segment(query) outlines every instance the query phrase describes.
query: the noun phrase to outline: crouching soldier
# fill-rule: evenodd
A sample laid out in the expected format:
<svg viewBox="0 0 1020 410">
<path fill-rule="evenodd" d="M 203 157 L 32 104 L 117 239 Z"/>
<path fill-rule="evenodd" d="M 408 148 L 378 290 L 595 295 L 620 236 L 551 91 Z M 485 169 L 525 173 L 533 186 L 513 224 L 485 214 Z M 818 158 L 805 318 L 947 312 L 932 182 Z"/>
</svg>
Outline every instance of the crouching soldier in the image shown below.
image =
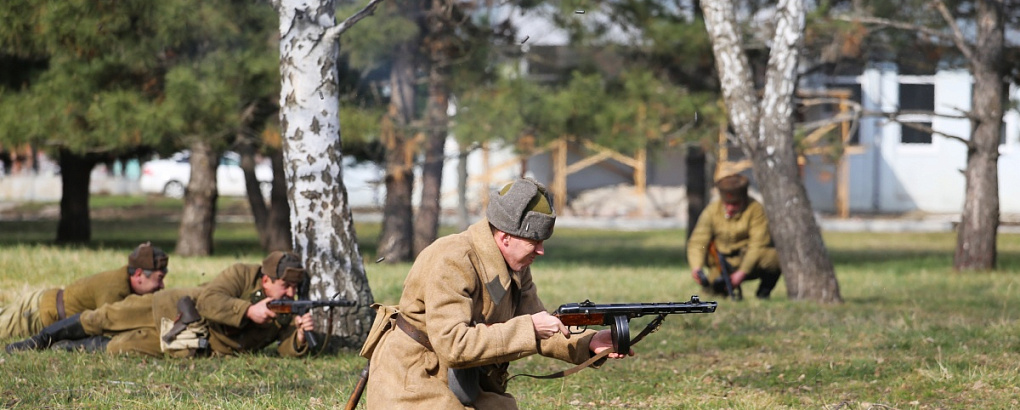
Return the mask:
<svg viewBox="0 0 1020 410">
<path fill-rule="evenodd" d="M 279 340 L 278 352 L 282 356 L 301 356 L 309 350 L 303 334 L 314 330 L 310 312 L 302 316 L 278 315 L 265 306 L 271 300 L 294 298 L 298 286 L 304 281 L 306 274 L 297 255 L 275 251 L 260 264 L 235 264 L 223 271 L 212 281 L 200 287 L 167 290 L 156 294 L 136 296 L 67 318 L 43 329 L 40 333 L 28 339 L 8 345 L 6 351 L 36 350 L 53 347 L 112 353 L 135 353 L 156 356 L 189 356 L 198 354 L 227 355 L 260 350 Z"/>
<path fill-rule="evenodd" d="M 715 183 L 721 199 L 711 202 L 700 215 L 687 244 L 687 257 L 692 277 L 708 291 L 725 295 L 740 296 L 740 286 L 744 281 L 761 279 L 756 293 L 757 298 L 768 298 L 776 285 L 781 273 L 778 256 L 770 235 L 768 222 L 763 206 L 748 195 L 749 180 L 743 175 L 736 174 L 721 178 Z"/>
</svg>

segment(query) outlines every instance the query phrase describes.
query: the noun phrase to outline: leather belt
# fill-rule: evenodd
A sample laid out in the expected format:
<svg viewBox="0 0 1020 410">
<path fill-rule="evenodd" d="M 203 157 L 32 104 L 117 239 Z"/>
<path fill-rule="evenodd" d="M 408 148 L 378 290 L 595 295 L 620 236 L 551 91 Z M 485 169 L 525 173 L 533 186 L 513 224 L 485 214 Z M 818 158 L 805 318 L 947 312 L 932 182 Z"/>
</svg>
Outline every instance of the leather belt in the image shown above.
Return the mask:
<svg viewBox="0 0 1020 410">
<path fill-rule="evenodd" d="M 422 332 L 406 321 L 401 314 L 397 314 L 395 320 L 397 327 L 401 329 L 407 335 L 430 351 L 434 351 L 426 333 Z"/>
<path fill-rule="evenodd" d="M 58 315 L 58 320 L 62 320 L 66 318 L 66 314 L 64 304 L 64 297 L 63 299 L 64 289 L 59 289 L 56 295 L 56 307 Z"/>
</svg>

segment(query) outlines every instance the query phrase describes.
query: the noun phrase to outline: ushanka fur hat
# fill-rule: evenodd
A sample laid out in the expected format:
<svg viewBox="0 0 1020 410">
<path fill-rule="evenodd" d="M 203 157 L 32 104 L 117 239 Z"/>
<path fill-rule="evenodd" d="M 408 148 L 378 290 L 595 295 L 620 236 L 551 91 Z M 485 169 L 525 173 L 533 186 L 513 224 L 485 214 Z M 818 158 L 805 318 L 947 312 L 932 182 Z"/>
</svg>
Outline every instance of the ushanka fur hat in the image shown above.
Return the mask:
<svg viewBox="0 0 1020 410">
<path fill-rule="evenodd" d="M 521 178 L 492 193 L 486 213 L 486 218 L 495 228 L 512 235 L 523 238 L 543 241 L 552 236 L 556 217 L 552 204 L 552 198 L 545 186 L 531 178 Z"/>
<path fill-rule="evenodd" d="M 299 286 L 304 281 L 306 272 L 302 265 L 300 258 L 292 253 L 287 253 L 279 251 L 275 251 L 265 258 L 261 267 L 262 274 L 267 276 L 275 280 L 282 279 L 287 282 Z"/>
</svg>

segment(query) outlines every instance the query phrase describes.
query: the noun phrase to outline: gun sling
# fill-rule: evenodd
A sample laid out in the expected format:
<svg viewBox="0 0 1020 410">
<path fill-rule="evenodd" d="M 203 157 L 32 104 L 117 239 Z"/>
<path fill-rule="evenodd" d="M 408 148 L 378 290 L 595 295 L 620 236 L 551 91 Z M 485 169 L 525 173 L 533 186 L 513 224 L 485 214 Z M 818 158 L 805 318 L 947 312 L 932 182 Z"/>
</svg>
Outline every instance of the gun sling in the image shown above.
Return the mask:
<svg viewBox="0 0 1020 410">
<path fill-rule="evenodd" d="M 571 375 L 595 364 L 601 364 L 609 354 L 613 353 L 614 349 L 608 348 L 584 362 L 566 370 L 545 375 L 516 374 L 507 379 L 507 383 L 514 378 L 520 376 L 528 377 L 536 379 L 552 379 L 565 377 Z M 645 336 L 656 331 L 660 326 L 666 315 L 660 314 L 655 317 L 638 335 L 631 340 L 630 347 L 641 341 Z M 622 354 L 627 354 L 630 352 L 626 352 Z"/>
</svg>

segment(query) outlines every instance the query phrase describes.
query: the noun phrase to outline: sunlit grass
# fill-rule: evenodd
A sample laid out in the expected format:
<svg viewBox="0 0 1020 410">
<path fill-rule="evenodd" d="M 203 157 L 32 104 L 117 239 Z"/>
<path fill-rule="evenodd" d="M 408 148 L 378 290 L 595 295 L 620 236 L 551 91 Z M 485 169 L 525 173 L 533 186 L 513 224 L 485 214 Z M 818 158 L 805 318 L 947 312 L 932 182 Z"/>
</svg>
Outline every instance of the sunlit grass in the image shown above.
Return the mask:
<svg viewBox="0 0 1020 410">
<path fill-rule="evenodd" d="M 948 233 L 898 234 L 828 233 L 824 236 L 837 272 L 844 304 L 826 305 L 788 300 L 782 280 L 769 301 L 750 299 L 738 303 L 721 299 L 717 313 L 673 316 L 635 348 L 637 356 L 558 380 L 513 379 L 509 389 L 527 409 L 593 408 L 716 409 L 1018 408 L 1020 403 L 1020 234 L 999 235 L 999 272 L 958 274 L 951 269 L 955 235 Z M 305 359 L 281 359 L 268 352 L 229 359 L 176 360 L 42 352 L 0 356 L 0 406 L 20 408 L 342 408 L 364 361 L 353 352 Z M 683 231 L 615 232 L 563 228 L 547 244 L 547 255 L 534 264 L 534 279 L 547 308 L 588 299 L 598 302 L 682 301 L 702 291 L 690 279 L 683 256 Z M 94 224 L 95 245 L 68 248 L 49 245 L 49 221 L 0 223 L 0 301 L 27 291 L 65 284 L 76 278 L 124 264 L 129 250 L 145 237 L 172 252 L 177 226 L 171 221 L 132 221 Z M 168 286 L 188 286 L 201 283 L 236 261 L 255 263 L 263 257 L 249 222 L 220 222 L 217 231 L 216 256 L 196 258 L 172 257 Z M 409 264 L 372 263 L 379 224 L 356 225 L 374 298 L 381 303 L 397 303 Z M 531 356 L 512 364 L 511 373 L 544 374 L 568 368 L 569 364 Z M 631 332 L 638 332 L 648 319 L 633 319 Z M 754 282 L 744 292 L 753 295 Z"/>
</svg>

